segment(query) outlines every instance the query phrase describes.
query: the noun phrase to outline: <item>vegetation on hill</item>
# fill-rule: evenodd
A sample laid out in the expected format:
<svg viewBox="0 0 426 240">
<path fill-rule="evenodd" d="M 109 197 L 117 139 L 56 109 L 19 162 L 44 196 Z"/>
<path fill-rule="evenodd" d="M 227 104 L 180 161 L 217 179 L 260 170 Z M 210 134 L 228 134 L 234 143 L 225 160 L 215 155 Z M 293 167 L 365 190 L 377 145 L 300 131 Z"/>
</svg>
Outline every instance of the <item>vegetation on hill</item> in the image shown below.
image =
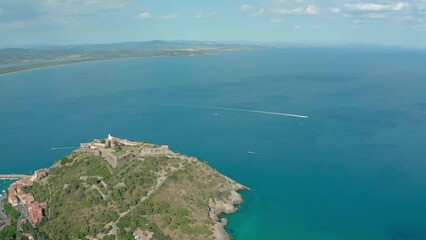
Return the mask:
<svg viewBox="0 0 426 240">
<path fill-rule="evenodd" d="M 167 156 L 156 156 L 136 157 L 117 167 L 113 168 L 101 157 L 79 152 L 74 152 L 54 165 L 45 177 L 39 180 L 25 190 L 33 193 L 38 201 L 48 201 L 46 216 L 34 231 L 34 236 L 45 236 L 49 239 L 134 239 L 133 233 L 138 232 L 153 239 L 226 239 L 226 234 L 218 232 L 217 228 L 221 209 L 212 209 L 220 203 L 231 206 L 239 201 L 236 191 L 244 189 L 243 186 L 222 175 L 204 163 L 189 157 L 178 154 Z"/>
<path fill-rule="evenodd" d="M 3 208 L 5 216 L 10 220 L 11 224 L 7 226 L 4 227 L 2 231 L 0 231 L 0 239 L 9 240 L 16 239 L 17 237 L 17 223 L 20 216 L 20 213 L 11 205 L 7 202 L 7 198 L 6 197 L 3 201 Z"/>
</svg>

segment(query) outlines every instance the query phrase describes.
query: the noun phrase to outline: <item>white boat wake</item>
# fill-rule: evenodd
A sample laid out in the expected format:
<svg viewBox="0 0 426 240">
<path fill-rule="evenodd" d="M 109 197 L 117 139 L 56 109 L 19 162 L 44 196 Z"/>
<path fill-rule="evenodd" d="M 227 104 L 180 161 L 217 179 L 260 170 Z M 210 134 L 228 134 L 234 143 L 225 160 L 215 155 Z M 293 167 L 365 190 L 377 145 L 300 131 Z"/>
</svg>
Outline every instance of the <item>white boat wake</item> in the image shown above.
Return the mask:
<svg viewBox="0 0 426 240">
<path fill-rule="evenodd" d="M 71 149 L 75 149 L 78 147 L 74 146 L 69 146 L 65 147 L 52 147 L 51 150 L 58 150 Z"/>
<path fill-rule="evenodd" d="M 212 106 L 192 105 L 184 105 L 164 104 L 160 104 L 162 105 L 169 106 L 184 107 L 189 108 L 208 109 L 225 111 L 240 112 L 253 113 L 262 114 L 273 115 L 290 117 L 307 119 L 309 117 L 306 115 L 302 115 L 290 113 L 279 112 L 265 111 L 249 109 L 231 108 L 220 107 Z"/>
<path fill-rule="evenodd" d="M 280 112 L 266 111 L 251 109 L 231 108 L 213 106 L 195 105 L 175 104 L 155 103 L 146 103 L 149 104 L 163 106 L 176 107 L 189 108 L 204 109 L 219 110 L 224 111 L 241 112 L 252 113 L 263 114 L 281 116 L 299 118 L 307 119 L 310 117 L 306 115 L 305 115 L 290 113 Z M 214 113 L 215 116 L 218 116 L 218 113 Z M 133 103 L 142 103 L 137 101 L 136 101 Z"/>
<path fill-rule="evenodd" d="M 251 113 L 255 113 L 273 115 L 284 116 L 289 117 L 302 118 L 306 119 L 309 117 L 305 115 L 294 114 L 290 113 L 276 112 L 264 111 L 245 109 L 231 108 L 213 107 L 204 107 L 207 108 L 220 110 L 227 111 L 244 112 Z"/>
</svg>

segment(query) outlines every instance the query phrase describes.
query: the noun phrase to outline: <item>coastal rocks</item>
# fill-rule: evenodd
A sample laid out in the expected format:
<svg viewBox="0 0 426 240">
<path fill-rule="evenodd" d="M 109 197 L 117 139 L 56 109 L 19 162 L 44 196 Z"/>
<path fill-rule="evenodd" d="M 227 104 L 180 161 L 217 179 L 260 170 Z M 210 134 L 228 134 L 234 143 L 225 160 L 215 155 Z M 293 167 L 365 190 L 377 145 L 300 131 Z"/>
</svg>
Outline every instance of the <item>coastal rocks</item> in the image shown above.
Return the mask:
<svg viewBox="0 0 426 240">
<path fill-rule="evenodd" d="M 231 180 L 232 182 L 232 186 L 230 190 L 230 195 L 227 201 L 213 200 L 209 200 L 209 217 L 215 222 L 214 227 L 214 231 L 215 239 L 220 240 L 229 240 L 230 238 L 226 231 L 224 229 L 228 222 L 226 218 L 220 218 L 220 214 L 230 214 L 235 212 L 239 209 L 234 205 L 240 205 L 243 201 L 243 197 L 236 191 L 244 190 L 248 190 L 248 188 Z"/>
<path fill-rule="evenodd" d="M 232 204 L 241 204 L 243 201 L 243 199 L 241 195 L 235 190 L 233 191 L 231 191 L 230 202 L 231 200 Z M 240 189 L 238 190 L 242 190 L 244 189 Z M 245 188 L 244 190 L 246 190 Z"/>
<path fill-rule="evenodd" d="M 229 240 L 230 238 L 226 231 L 225 230 L 223 225 L 219 222 L 216 222 L 214 226 L 214 236 L 216 240 Z"/>
<path fill-rule="evenodd" d="M 228 220 L 226 218 L 222 218 L 221 220 L 221 224 L 223 228 L 224 227 L 228 224 Z"/>
<path fill-rule="evenodd" d="M 210 216 L 214 221 L 218 221 L 218 215 L 222 214 L 220 213 L 230 214 L 238 210 L 237 209 L 233 204 L 234 203 L 228 202 L 216 201 L 212 201 L 209 203 L 210 211 Z"/>
</svg>

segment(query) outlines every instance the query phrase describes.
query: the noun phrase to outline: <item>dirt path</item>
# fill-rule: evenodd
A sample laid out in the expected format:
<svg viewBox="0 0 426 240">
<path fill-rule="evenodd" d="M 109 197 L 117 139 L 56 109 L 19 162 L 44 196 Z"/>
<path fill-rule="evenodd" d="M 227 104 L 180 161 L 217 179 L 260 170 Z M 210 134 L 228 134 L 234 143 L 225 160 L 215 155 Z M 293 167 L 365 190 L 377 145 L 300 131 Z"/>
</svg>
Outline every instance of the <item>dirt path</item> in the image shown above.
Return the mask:
<svg viewBox="0 0 426 240">
<path fill-rule="evenodd" d="M 180 166 L 172 171 L 167 173 L 165 170 L 161 171 L 158 178 L 157 177 L 157 182 L 154 187 L 149 190 L 147 194 L 143 197 L 142 197 L 138 203 L 127 210 L 119 214 L 119 218 L 112 224 L 112 228 L 110 232 L 109 231 L 109 235 L 115 235 L 115 239 L 117 239 L 118 229 L 117 225 L 122 217 L 124 217 L 134 210 L 134 209 L 142 203 L 146 201 L 150 196 L 158 190 L 167 179 L 167 175 L 173 174 L 173 173 L 183 169 L 186 165 L 187 164 L 180 164 Z"/>
</svg>

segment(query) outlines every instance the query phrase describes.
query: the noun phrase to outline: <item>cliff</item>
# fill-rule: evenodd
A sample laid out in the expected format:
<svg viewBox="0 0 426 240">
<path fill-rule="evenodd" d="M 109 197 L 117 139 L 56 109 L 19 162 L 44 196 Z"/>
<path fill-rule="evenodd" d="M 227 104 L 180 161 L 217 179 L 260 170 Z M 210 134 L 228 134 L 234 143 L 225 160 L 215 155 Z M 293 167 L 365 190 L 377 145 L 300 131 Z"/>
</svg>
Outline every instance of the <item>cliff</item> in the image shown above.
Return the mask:
<svg viewBox="0 0 426 240">
<path fill-rule="evenodd" d="M 25 188 L 25 192 L 31 192 L 37 201 L 48 203 L 44 218 L 35 228 L 27 231 L 36 238 L 61 239 L 213 239 L 227 240 L 229 236 L 224 230 L 227 220 L 221 217 L 222 213 L 230 214 L 238 210 L 235 205 L 243 201 L 238 191 L 248 189 L 216 171 L 207 164 L 194 158 L 170 151 L 168 148 L 140 142 L 133 142 L 111 137 L 86 144 L 52 166 L 43 177 L 34 182 L 31 186 Z M 107 151 L 109 157 L 104 157 Z"/>
</svg>

